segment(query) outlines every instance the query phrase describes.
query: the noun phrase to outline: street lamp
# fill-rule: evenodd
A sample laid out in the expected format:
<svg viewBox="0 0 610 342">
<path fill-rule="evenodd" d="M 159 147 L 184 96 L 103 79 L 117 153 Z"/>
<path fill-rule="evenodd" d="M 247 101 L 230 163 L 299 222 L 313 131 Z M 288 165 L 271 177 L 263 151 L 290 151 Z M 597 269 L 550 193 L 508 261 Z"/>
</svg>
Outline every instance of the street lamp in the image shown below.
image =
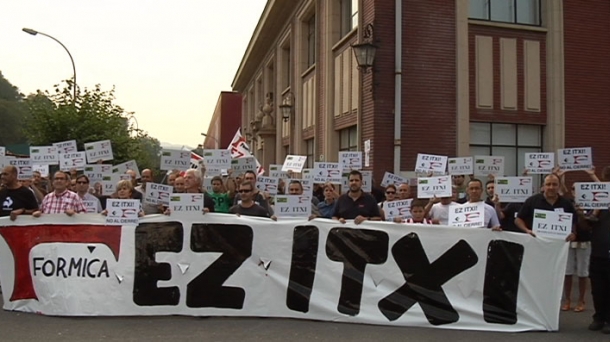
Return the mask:
<svg viewBox="0 0 610 342">
<path fill-rule="evenodd" d="M 291 119 L 293 106 L 293 102 L 294 96 L 292 92 L 288 92 L 282 101 L 282 103 L 279 107 L 281 111 L 282 115 L 283 122 L 287 122 Z"/>
<path fill-rule="evenodd" d="M 201 137 L 202 136 L 206 138 L 210 138 L 214 140 L 217 144 L 218 147 L 220 147 L 220 143 L 216 137 L 207 135 L 206 133 L 201 133 Z M 205 144 L 205 138 L 204 141 L 204 146 L 203 144 L 202 149 L 204 148 Z"/>
<path fill-rule="evenodd" d="M 364 29 L 363 37 L 366 41 L 362 43 L 357 44 L 353 44 L 352 47 L 358 66 L 358 68 L 364 70 L 364 74 L 368 72 L 369 68 L 372 68 L 374 61 L 376 53 L 377 47 L 373 42 L 373 25 L 369 23 Z"/>
<path fill-rule="evenodd" d="M 76 85 L 76 71 L 75 64 L 73 58 L 71 54 L 64 44 L 63 45 L 60 41 L 53 37 L 47 34 L 28 28 L 24 28 L 21 30 L 31 35 L 35 36 L 38 34 L 45 36 L 55 41 L 61 45 L 69 55 L 72 64 L 73 70 L 73 89 L 73 96 L 74 102 L 76 105 L 76 96 L 77 92 Z"/>
</svg>

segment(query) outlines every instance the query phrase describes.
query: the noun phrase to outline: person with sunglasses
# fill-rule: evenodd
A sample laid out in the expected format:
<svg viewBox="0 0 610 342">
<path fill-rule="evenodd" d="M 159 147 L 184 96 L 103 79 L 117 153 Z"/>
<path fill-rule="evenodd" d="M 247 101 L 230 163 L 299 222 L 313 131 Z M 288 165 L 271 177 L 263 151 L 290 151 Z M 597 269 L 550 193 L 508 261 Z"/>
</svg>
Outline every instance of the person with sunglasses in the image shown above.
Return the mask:
<svg viewBox="0 0 610 342">
<path fill-rule="evenodd" d="M 383 210 L 386 203 L 387 202 L 391 202 L 396 200 L 397 191 L 397 187 L 393 184 L 390 184 L 386 187 L 385 192 L 385 200 L 379 203 L 378 204 L 378 205 L 380 209 L 381 219 L 385 221 L 385 214 L 384 210 Z"/>
<path fill-rule="evenodd" d="M 84 204 L 88 203 L 92 204 L 90 206 L 86 206 L 88 213 L 102 213 L 102 208 L 101 203 L 99 199 L 93 195 L 89 193 L 90 185 L 89 178 L 85 175 L 81 175 L 76 178 L 76 184 L 74 189 L 79 197 L 80 197 Z"/>
<path fill-rule="evenodd" d="M 265 208 L 255 203 L 254 198 L 254 185 L 249 181 L 243 181 L 239 186 L 238 192 L 240 196 L 240 202 L 229 209 L 229 213 L 240 215 L 250 216 L 270 218 L 269 211 Z"/>
</svg>

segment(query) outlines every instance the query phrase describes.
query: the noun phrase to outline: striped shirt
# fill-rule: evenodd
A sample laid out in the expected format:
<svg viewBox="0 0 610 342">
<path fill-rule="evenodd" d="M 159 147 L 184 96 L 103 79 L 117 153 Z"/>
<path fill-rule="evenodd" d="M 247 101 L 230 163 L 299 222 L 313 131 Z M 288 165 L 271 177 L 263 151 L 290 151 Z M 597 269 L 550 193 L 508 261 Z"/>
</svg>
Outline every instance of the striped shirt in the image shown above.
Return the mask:
<svg viewBox="0 0 610 342">
<path fill-rule="evenodd" d="M 45 196 L 40 207 L 41 212 L 45 214 L 53 214 L 64 213 L 68 210 L 72 209 L 77 213 L 86 213 L 86 209 L 80 197 L 76 193 L 66 190 L 60 194 L 56 194 L 55 192 L 51 192 Z"/>
</svg>

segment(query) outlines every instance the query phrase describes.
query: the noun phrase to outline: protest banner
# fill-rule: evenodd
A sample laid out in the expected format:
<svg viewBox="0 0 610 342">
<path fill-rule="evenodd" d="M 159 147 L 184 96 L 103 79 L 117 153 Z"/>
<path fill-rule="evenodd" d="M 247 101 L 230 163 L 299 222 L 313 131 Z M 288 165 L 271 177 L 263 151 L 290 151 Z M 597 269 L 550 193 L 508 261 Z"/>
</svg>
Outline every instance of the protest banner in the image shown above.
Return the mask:
<svg viewBox="0 0 610 342">
<path fill-rule="evenodd" d="M 474 174 L 473 161 L 473 157 L 459 157 L 455 158 L 448 158 L 448 171 L 449 175 L 470 175 Z"/>
<path fill-rule="evenodd" d="M 412 201 L 412 199 L 405 199 L 407 200 L 402 200 L 388 201 L 384 202 L 383 210 L 384 210 L 386 221 L 392 221 L 394 218 L 399 217 L 406 220 L 412 217 L 410 210 Z"/>
<path fill-rule="evenodd" d="M 302 195 L 277 195 L 275 198 L 275 206 L 274 208 L 275 214 L 278 218 L 289 217 L 293 217 L 308 218 L 311 214 L 312 204 L 310 196 Z"/>
<path fill-rule="evenodd" d="M 499 196 L 499 201 L 503 203 L 523 203 L 528 198 L 533 195 L 533 181 L 532 177 L 496 177 L 494 180 L 495 183 L 494 188 L 494 193 Z"/>
<path fill-rule="evenodd" d="M 319 162 L 315 162 L 313 172 L 313 178 L 314 183 L 319 184 L 331 183 L 340 185 L 342 182 L 342 171 L 340 163 Z"/>
<path fill-rule="evenodd" d="M 344 224 L 325 219 L 273 221 L 269 219 L 221 214 L 205 214 L 191 219 L 172 214 L 142 217 L 137 225 L 106 225 L 104 216 L 91 214 L 63 215 L 44 215 L 40 218 L 20 216 L 17 221 L 0 218 L 0 274 L 4 309 L 57 316 L 100 316 L 163 315 L 279 317 L 366 324 L 512 332 L 535 330 L 558 331 L 561 295 L 568 245 L 561 241 L 538 239 L 522 234 L 442 226 L 427 226 L 366 221 L 356 226 L 351 220 Z"/>
<path fill-rule="evenodd" d="M 256 182 L 256 186 L 260 191 L 269 193 L 271 195 L 277 195 L 279 186 L 279 178 L 262 176 L 258 176 Z M 287 189 L 288 185 L 288 184 L 284 185 Z"/>
<path fill-rule="evenodd" d="M 30 146 L 29 151 L 30 149 L 30 159 L 32 162 L 32 164 L 41 165 L 59 165 L 59 155 L 56 148 L 52 146 Z"/>
<path fill-rule="evenodd" d="M 555 165 L 555 156 L 553 152 L 549 153 L 547 152 L 541 153 L 535 152 L 537 153 L 525 153 L 525 167 L 528 171 L 528 174 L 550 174 Z"/>
<path fill-rule="evenodd" d="M 105 222 L 109 225 L 138 225 L 139 221 L 139 217 L 138 215 L 141 209 L 141 204 L 139 200 L 133 199 L 107 199 L 106 209 L 107 213 Z"/>
<path fill-rule="evenodd" d="M 572 233 L 572 213 L 561 212 L 557 211 L 550 211 L 535 209 L 532 226 L 532 231 L 538 236 L 563 241 Z"/>
<path fill-rule="evenodd" d="M 339 154 L 338 158 L 341 170 L 359 170 L 363 168 L 362 152 L 356 151 L 349 152 L 341 151 Z"/>
<path fill-rule="evenodd" d="M 490 175 L 497 176 L 504 176 L 504 156 L 474 156 L 474 176 L 484 176 L 486 177 Z"/>
<path fill-rule="evenodd" d="M 8 165 L 16 166 L 17 170 L 17 180 L 29 180 L 33 178 L 33 169 L 30 158 L 13 158 L 8 160 Z"/>
<path fill-rule="evenodd" d="M 575 193 L 575 201 L 577 205 L 583 209 L 591 209 L 608 210 L 610 206 L 610 182 L 578 182 L 574 183 Z"/>
<path fill-rule="evenodd" d="M 290 155 L 286 156 L 286 157 L 282 167 L 282 171 L 287 172 L 289 171 L 299 173 L 302 171 L 306 161 L 307 157 L 306 156 Z"/>
<path fill-rule="evenodd" d="M 586 147 L 582 148 L 575 148 L 559 149 L 557 153 L 557 163 L 561 170 L 571 171 L 582 170 L 588 170 L 592 169 L 593 165 L 592 155 L 592 151 L 591 147 Z"/>
<path fill-rule="evenodd" d="M 439 198 L 444 197 L 452 197 L 452 185 L 450 176 L 440 176 L 438 177 L 423 177 L 417 179 L 418 189 L 418 198 L 431 198 L 435 197 Z"/>
<path fill-rule="evenodd" d="M 72 169 L 83 170 L 86 164 L 86 152 L 64 152 L 59 154 L 59 166 L 62 171 L 68 171 Z"/>
<path fill-rule="evenodd" d="M 444 175 L 447 167 L 447 156 L 441 156 L 433 155 L 418 153 L 416 163 L 415 172 L 420 174 L 424 174 L 426 175 L 430 173 L 434 175 Z"/>
<path fill-rule="evenodd" d="M 112 173 L 115 173 L 124 174 L 129 170 L 133 170 L 135 173 L 138 180 L 141 176 L 137 163 L 135 160 L 131 160 L 117 165 L 114 165 L 112 169 Z"/>
<path fill-rule="evenodd" d="M 113 159 L 113 153 L 111 144 L 110 140 L 102 140 L 104 141 L 99 141 L 87 143 L 84 144 L 85 151 L 88 164 L 93 164 L 99 161 L 107 161 Z"/>
<path fill-rule="evenodd" d="M 410 182 L 408 178 L 403 177 L 393 174 L 389 172 L 385 172 L 384 176 L 380 185 L 383 187 L 385 187 L 391 184 L 398 186 L 401 184 L 409 184 Z"/>
<path fill-rule="evenodd" d="M 58 154 L 66 154 L 79 152 L 78 151 L 76 140 L 68 140 L 70 141 L 65 141 L 52 143 L 52 146 L 56 148 Z"/>
<path fill-rule="evenodd" d="M 449 210 L 449 217 L 448 222 L 450 226 L 469 228 L 485 228 L 485 217 L 484 202 L 468 203 L 450 205 Z"/>
</svg>

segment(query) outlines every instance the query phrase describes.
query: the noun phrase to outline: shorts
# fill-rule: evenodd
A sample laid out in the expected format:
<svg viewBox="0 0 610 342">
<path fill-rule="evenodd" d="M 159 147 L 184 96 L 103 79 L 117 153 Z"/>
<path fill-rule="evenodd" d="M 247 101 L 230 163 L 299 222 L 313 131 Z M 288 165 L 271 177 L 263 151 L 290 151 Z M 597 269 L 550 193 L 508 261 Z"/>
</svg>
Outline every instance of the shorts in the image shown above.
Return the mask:
<svg viewBox="0 0 610 342">
<path fill-rule="evenodd" d="M 586 243 L 575 243 L 573 242 L 570 247 L 568 253 L 568 257 L 565 275 L 567 276 L 576 274 L 577 276 L 582 278 L 589 276 L 589 264 L 590 260 L 591 250 L 590 242 Z M 573 248 L 574 245 L 577 248 Z M 585 248 L 581 248 L 585 246 Z"/>
</svg>

